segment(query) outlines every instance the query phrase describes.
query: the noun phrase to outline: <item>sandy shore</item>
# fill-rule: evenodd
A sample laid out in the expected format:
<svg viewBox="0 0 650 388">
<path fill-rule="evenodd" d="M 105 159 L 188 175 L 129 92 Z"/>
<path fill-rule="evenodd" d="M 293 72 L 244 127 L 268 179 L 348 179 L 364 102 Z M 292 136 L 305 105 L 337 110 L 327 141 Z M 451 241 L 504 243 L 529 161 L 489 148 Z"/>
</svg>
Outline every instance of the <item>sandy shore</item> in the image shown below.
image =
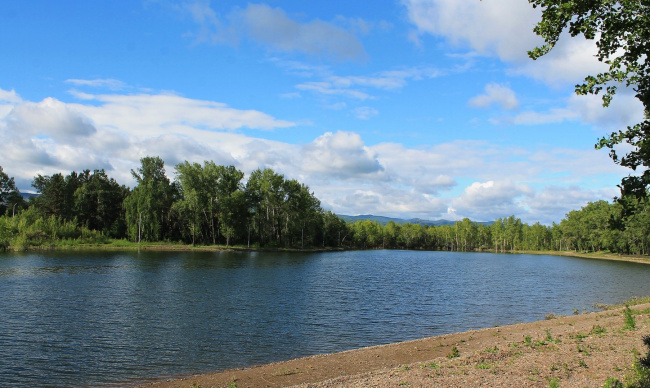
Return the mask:
<svg viewBox="0 0 650 388">
<path fill-rule="evenodd" d="M 617 378 L 622 381 L 630 374 L 633 362 L 648 351 L 642 343 L 642 337 L 650 333 L 650 303 L 633 306 L 636 329 L 625 329 L 624 309 L 620 308 L 593 313 L 557 317 L 541 321 L 458 333 L 399 343 L 360 349 L 340 353 L 313 356 L 289 361 L 151 383 L 146 387 L 288 387 L 460 387 L 467 386 L 506 387 L 547 387 L 554 380 L 562 387 L 603 387 L 607 378 Z"/>
</svg>

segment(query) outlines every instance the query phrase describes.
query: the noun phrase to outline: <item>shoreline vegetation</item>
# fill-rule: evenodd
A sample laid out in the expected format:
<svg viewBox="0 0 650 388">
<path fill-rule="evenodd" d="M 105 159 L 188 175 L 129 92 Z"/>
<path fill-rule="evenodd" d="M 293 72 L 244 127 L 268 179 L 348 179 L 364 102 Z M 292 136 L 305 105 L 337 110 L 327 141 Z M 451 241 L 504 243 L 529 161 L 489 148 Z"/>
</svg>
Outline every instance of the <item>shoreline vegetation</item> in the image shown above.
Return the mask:
<svg viewBox="0 0 650 388">
<path fill-rule="evenodd" d="M 118 241 L 170 245 L 213 246 L 238 249 L 279 250 L 397 249 L 434 251 L 559 252 L 607 252 L 624 255 L 646 256 L 650 255 L 650 198 L 620 197 L 612 203 L 601 201 L 590 203 L 579 210 L 572 210 L 557 224 L 543 225 L 538 222 L 529 225 L 513 215 L 487 223 L 475 222 L 467 218 L 443 225 L 389 221 L 384 224 L 371 220 L 348 221 L 321 207 L 321 202 L 306 185 L 267 168 L 254 170 L 244 182 L 244 173 L 233 166 L 222 166 L 206 160 L 204 164 L 184 162 L 175 166 L 175 180 L 167 178 L 163 160 L 158 157 L 141 158 L 141 167 L 131 172 L 137 184 L 132 189 L 119 184 L 102 170 L 75 172 L 34 177 L 32 185 L 38 193 L 25 201 L 11 178 L 0 169 L 0 181 L 6 182 L 0 190 L 0 250 L 29 250 L 37 247 L 123 244 Z"/>
<path fill-rule="evenodd" d="M 27 250 L 36 251 L 50 250 L 63 251 L 67 250 L 78 251 L 124 250 L 129 251 L 145 250 L 152 251 L 201 251 L 210 252 L 233 251 L 268 252 L 325 252 L 346 250 L 346 248 L 326 247 L 295 248 L 273 247 L 258 247 L 214 245 L 196 245 L 179 243 L 159 242 L 146 242 L 136 243 L 125 240 L 108 239 L 100 243 L 85 243 L 77 241 L 66 241 L 49 245 L 32 246 Z M 572 257 L 589 259 L 619 261 L 650 264 L 650 256 L 627 255 L 603 251 L 599 252 L 589 252 L 544 250 L 540 251 L 532 250 L 510 251 L 503 251 L 492 249 L 477 249 L 472 252 L 493 253 L 518 254 L 545 255 Z"/>
<path fill-rule="evenodd" d="M 602 307 L 603 311 L 566 316 L 547 315 L 545 320 L 442 335 L 434 337 L 308 357 L 232 370 L 144 382 L 139 386 L 160 388 L 181 387 L 320 387 L 342 387 L 393 386 L 416 387 L 443 386 L 580 387 L 646 387 L 650 385 L 650 365 L 646 364 L 650 355 L 650 297 L 632 299 L 623 305 Z"/>
</svg>

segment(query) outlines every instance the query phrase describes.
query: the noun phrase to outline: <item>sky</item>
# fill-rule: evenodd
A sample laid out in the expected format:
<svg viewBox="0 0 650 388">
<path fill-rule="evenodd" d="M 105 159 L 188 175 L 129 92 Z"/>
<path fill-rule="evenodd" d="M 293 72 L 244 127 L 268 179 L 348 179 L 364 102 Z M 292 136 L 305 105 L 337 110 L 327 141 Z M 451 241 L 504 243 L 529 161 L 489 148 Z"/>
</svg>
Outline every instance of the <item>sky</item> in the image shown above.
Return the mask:
<svg viewBox="0 0 650 388">
<path fill-rule="evenodd" d="M 489 221 L 514 215 L 529 223 L 558 223 L 568 212 L 600 199 L 610 200 L 619 193 L 617 183 L 631 172 L 611 162 L 607 150 L 593 149 L 599 137 L 643 120 L 643 108 L 630 90 L 620 89 L 610 108 L 603 108 L 600 96 L 576 96 L 573 87 L 587 76 L 603 70 L 593 41 L 564 36 L 551 53 L 535 62 L 526 53 L 543 42 L 532 31 L 541 14 L 525 0 L 482 0 L 269 1 L 263 2 L 183 0 L 6 0 L 0 3 L 0 164 L 22 192 L 33 192 L 31 185 L 34 176 L 102 168 L 122 185 L 135 186 L 130 170 L 138 168 L 141 157 L 161 156 L 169 179 L 175 179 L 174 166 L 184 161 L 233 165 L 248 175 L 257 168 L 268 168 L 308 185 L 326 210 L 349 215 L 369 214 L 405 218 Z"/>
</svg>

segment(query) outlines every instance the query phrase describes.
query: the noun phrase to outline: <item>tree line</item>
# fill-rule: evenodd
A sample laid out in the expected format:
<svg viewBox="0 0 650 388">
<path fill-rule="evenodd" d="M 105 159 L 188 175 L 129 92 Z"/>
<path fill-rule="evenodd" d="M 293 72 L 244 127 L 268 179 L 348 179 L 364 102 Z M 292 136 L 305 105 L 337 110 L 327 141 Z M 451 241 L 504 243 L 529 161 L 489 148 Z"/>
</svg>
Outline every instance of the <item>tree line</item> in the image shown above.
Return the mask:
<svg viewBox="0 0 650 388">
<path fill-rule="evenodd" d="M 401 224 L 391 221 L 384 225 L 375 221 L 365 220 L 348 223 L 333 213 L 322 209 L 319 201 L 308 187 L 294 179 L 288 179 L 268 168 L 253 171 L 244 184 L 244 173 L 231 166 L 221 166 L 207 160 L 204 164 L 184 162 L 175 166 L 175 177 L 173 181 L 167 177 L 163 160 L 158 157 L 144 157 L 138 169 L 130 171 L 137 183 L 133 190 L 119 184 L 102 170 L 73 172 L 67 175 L 35 176 L 32 185 L 39 194 L 25 202 L 12 179 L 0 169 L 0 220 L 0 247 L 17 249 L 57 244 L 98 243 L 121 239 L 137 242 L 180 242 L 196 245 L 216 245 L 272 248 L 409 249 L 465 251 L 488 250 L 500 252 L 523 251 L 605 251 L 626 254 L 646 255 L 650 253 L 650 206 L 647 199 L 628 196 L 613 202 L 599 201 L 568 213 L 560 223 L 548 226 L 537 223 L 530 225 L 513 216 L 498 219 L 489 224 L 476 223 L 466 218 L 450 225 L 432 226 L 410 223 Z"/>
</svg>

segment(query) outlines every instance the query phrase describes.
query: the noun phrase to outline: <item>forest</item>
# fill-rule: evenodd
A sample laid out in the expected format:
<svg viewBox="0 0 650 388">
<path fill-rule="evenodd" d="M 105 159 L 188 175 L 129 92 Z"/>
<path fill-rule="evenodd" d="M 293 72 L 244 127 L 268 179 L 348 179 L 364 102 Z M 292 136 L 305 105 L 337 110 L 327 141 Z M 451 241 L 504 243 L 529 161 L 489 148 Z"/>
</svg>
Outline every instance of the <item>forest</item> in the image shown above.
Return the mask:
<svg viewBox="0 0 650 388">
<path fill-rule="evenodd" d="M 75 172 L 34 177 L 32 185 L 38 194 L 26 201 L 15 186 L 14 179 L 0 169 L 0 249 L 24 250 L 36 247 L 73 246 L 83 244 L 100 245 L 118 241 L 236 247 L 260 249 L 398 249 L 511 252 L 516 251 L 604 251 L 623 254 L 648 255 L 650 251 L 650 206 L 647 199 L 630 196 L 615 199 L 612 203 L 601 201 L 590 203 L 581 209 L 569 212 L 559 223 L 548 226 L 537 223 L 530 226 L 514 216 L 505 217 L 488 224 L 473 222 L 466 218 L 451 225 L 431 226 L 408 223 L 401 224 L 391 221 L 384 225 L 368 220 L 347 223 L 331 211 L 323 211 L 319 200 L 307 186 L 294 179 L 288 179 L 268 168 L 253 171 L 244 184 L 244 173 L 231 166 L 223 166 L 207 161 L 203 164 L 184 162 L 175 166 L 175 180 L 167 178 L 164 162 L 158 157 L 144 157 L 138 169 L 131 172 L 136 182 L 134 189 L 119 184 L 102 170 Z"/>
</svg>

